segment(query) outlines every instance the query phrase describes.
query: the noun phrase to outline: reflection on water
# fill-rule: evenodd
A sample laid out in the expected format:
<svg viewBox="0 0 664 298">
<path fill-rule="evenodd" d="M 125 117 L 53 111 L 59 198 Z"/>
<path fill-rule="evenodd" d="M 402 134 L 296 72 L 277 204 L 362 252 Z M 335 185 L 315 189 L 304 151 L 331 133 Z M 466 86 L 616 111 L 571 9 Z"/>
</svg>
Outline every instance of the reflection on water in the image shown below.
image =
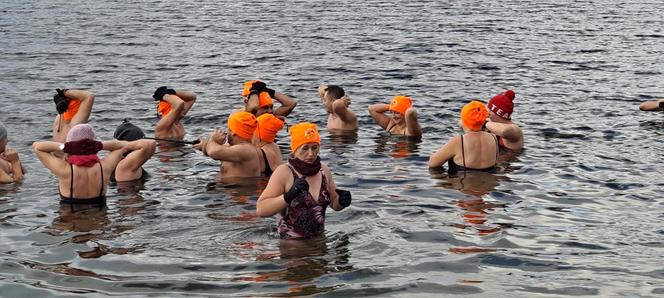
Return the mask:
<svg viewBox="0 0 664 298">
<path fill-rule="evenodd" d="M 386 132 L 384 132 L 374 139 L 376 147 L 374 152 L 380 154 L 386 154 L 396 159 L 404 158 L 410 156 L 414 153 L 418 153 L 419 145 L 421 139 L 417 138 L 405 137 L 407 136 L 392 135 Z"/>
</svg>

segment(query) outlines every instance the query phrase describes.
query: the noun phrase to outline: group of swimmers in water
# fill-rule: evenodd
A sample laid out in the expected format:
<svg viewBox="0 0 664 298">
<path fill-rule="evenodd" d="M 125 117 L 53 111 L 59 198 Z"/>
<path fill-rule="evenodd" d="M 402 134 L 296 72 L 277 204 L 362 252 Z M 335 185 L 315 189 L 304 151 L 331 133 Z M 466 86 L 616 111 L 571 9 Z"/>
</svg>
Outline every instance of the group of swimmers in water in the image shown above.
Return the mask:
<svg viewBox="0 0 664 298">
<path fill-rule="evenodd" d="M 281 214 L 278 231 L 282 239 L 306 239 L 320 235 L 324 232 L 325 212 L 328 206 L 337 211 L 350 206 L 352 199 L 351 192 L 337 187 L 330 169 L 319 158 L 321 140 L 316 124 L 307 122 L 297 123 L 289 128 L 291 153 L 285 162 L 275 140 L 277 133 L 285 126 L 285 119 L 298 104 L 292 97 L 270 88 L 261 80 L 246 81 L 242 93 L 245 106 L 232 112 L 227 121 L 227 130 L 214 129 L 210 134 L 191 143 L 206 156 L 221 161 L 220 174 L 222 178 L 269 177 L 268 184 L 259 196 L 256 206 L 256 215 L 263 217 Z M 165 86 L 157 88 L 153 95 L 160 118 L 154 130 L 154 138 L 148 138 L 140 128 L 125 120 L 115 131 L 114 140 L 98 141 L 89 120 L 95 97 L 90 91 L 70 89 L 56 89 L 54 100 L 58 114 L 53 122 L 53 140 L 33 142 L 33 149 L 39 159 L 59 180 L 60 203 L 68 205 L 106 205 L 105 196 L 111 181 L 123 182 L 144 179 L 147 172 L 141 167 L 155 152 L 157 143 L 154 139 L 184 142 L 185 130 L 181 121 L 195 103 L 197 96 L 193 91 L 171 89 Z M 524 146 L 522 129 L 511 120 L 515 92 L 508 90 L 491 98 L 486 104 L 475 100 L 465 105 L 460 112 L 460 125 L 465 133 L 453 137 L 429 157 L 429 166 L 435 168 L 448 163 L 448 171 L 469 170 L 491 170 L 496 164 L 499 151 L 504 149 L 518 151 Z M 391 134 L 421 139 L 422 131 L 410 96 L 396 95 L 389 104 L 379 103 L 368 106 L 369 113 L 376 123 Z M 318 94 L 328 114 L 327 127 L 329 131 L 353 132 L 359 130 L 357 116 L 350 108 L 351 100 L 342 87 L 334 85 L 319 85 Z M 20 181 L 24 175 L 17 151 L 7 148 L 7 130 L 0 123 L 0 182 Z M 103 150 L 110 151 L 101 160 L 97 154 Z M 275 100 L 281 105 L 275 109 Z"/>
</svg>

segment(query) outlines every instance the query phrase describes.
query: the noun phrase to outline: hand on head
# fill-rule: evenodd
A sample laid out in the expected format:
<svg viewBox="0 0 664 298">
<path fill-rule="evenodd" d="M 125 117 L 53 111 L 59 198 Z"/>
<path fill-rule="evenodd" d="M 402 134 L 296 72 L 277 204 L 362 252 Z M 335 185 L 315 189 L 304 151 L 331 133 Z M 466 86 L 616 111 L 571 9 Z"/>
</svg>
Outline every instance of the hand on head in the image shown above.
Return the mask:
<svg viewBox="0 0 664 298">
<path fill-rule="evenodd" d="M 162 86 L 158 88 L 154 91 L 153 98 L 156 101 L 163 101 L 163 97 L 167 94 L 174 95 L 176 94 L 176 91 L 173 89 L 168 89 L 167 86 Z"/>
<path fill-rule="evenodd" d="M 265 83 L 260 81 L 255 81 L 257 82 L 254 82 L 250 90 L 250 94 L 259 94 L 262 92 L 266 92 L 271 96 L 269 97 L 274 98 L 275 94 L 276 91 L 267 87 Z"/>
<path fill-rule="evenodd" d="M 5 150 L 3 153 L 4 159 L 10 162 L 17 161 L 19 160 L 19 157 L 17 151 L 13 149 L 5 149 Z"/>
<path fill-rule="evenodd" d="M 56 106 L 56 111 L 57 109 L 58 114 L 62 114 L 66 112 L 69 106 L 69 100 L 65 95 L 65 91 L 66 93 L 67 89 L 56 89 L 56 95 L 54 95 L 53 99 Z"/>
</svg>

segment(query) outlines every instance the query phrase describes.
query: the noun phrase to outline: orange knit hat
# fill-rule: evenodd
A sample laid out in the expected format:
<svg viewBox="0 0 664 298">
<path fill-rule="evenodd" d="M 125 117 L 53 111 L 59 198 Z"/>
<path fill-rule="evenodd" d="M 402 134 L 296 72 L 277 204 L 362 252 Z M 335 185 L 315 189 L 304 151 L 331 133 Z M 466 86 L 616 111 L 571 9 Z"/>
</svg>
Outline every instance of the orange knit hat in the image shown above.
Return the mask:
<svg viewBox="0 0 664 298">
<path fill-rule="evenodd" d="M 260 92 L 259 94 L 258 92 L 259 107 L 264 107 L 273 104 L 273 100 L 267 92 Z M 242 94 L 245 97 L 250 96 L 252 87 L 255 82 L 261 82 L 258 80 L 251 80 L 244 83 Z"/>
<path fill-rule="evenodd" d="M 283 128 L 286 123 L 272 114 L 267 113 L 262 115 L 258 117 L 257 116 L 258 126 L 255 133 L 261 141 L 274 142 L 274 141 L 279 130 Z"/>
<path fill-rule="evenodd" d="M 163 117 L 167 116 L 171 111 L 171 105 L 167 102 L 162 100 L 161 102 L 160 100 L 157 108 L 157 112 Z"/>
<path fill-rule="evenodd" d="M 315 143 L 320 144 L 320 136 L 318 132 L 316 124 L 306 122 L 302 122 L 290 127 L 291 143 L 291 148 L 294 153 L 301 145 L 308 143 Z"/>
<path fill-rule="evenodd" d="M 240 137 L 244 139 L 251 140 L 251 139 L 258 124 L 256 118 L 253 114 L 246 112 L 238 112 L 231 115 L 228 120 L 228 126 L 229 130 Z"/>
<path fill-rule="evenodd" d="M 81 101 L 81 100 L 73 98 L 69 100 L 69 104 L 67 110 L 63 113 L 63 117 L 65 121 L 71 121 L 78 111 L 80 107 Z"/>
<path fill-rule="evenodd" d="M 405 96 L 397 95 L 392 100 L 390 104 L 389 109 L 391 111 L 397 112 L 405 116 L 405 112 L 412 106 L 412 99 L 409 97 Z"/>
<path fill-rule="evenodd" d="M 251 81 L 246 81 L 244 84 L 243 90 L 242 92 L 242 96 L 248 96 L 250 93 L 251 88 L 255 82 L 261 82 L 257 80 L 249 80 Z"/>
<path fill-rule="evenodd" d="M 481 130 L 489 114 L 488 110 L 484 104 L 478 101 L 473 100 L 462 108 L 461 113 L 461 119 L 464 125 L 473 131 L 477 131 Z"/>
</svg>

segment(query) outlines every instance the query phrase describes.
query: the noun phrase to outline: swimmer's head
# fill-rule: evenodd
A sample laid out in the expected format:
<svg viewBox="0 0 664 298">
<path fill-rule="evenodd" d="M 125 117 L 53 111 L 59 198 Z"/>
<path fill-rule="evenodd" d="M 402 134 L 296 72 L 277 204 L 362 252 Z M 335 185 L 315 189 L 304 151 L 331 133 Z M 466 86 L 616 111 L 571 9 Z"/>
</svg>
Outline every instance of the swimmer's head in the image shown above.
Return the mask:
<svg viewBox="0 0 664 298">
<path fill-rule="evenodd" d="M 515 93 L 511 90 L 508 90 L 495 96 L 490 99 L 487 104 L 487 108 L 491 113 L 490 118 L 493 122 L 499 118 L 506 120 L 511 120 L 511 115 L 513 111 L 513 101 L 515 97 Z"/>
<path fill-rule="evenodd" d="M 253 114 L 243 111 L 232 114 L 229 118 L 227 123 L 229 130 L 232 134 L 232 138 L 238 137 L 247 141 L 251 141 L 253 135 L 255 131 L 258 124 L 256 118 Z"/>
<path fill-rule="evenodd" d="M 280 130 L 284 127 L 285 123 L 283 120 L 277 117 L 272 114 L 264 114 L 258 117 L 257 116 L 258 125 L 255 131 L 255 133 L 260 141 L 270 142 L 274 142 L 274 141 L 279 130 Z"/>
<path fill-rule="evenodd" d="M 72 127 L 68 133 L 66 137 L 66 142 L 70 142 L 84 140 L 84 139 L 95 140 L 95 134 L 91 125 L 86 123 L 84 124 L 78 124 Z"/>
<path fill-rule="evenodd" d="M 318 156 L 320 148 L 320 136 L 318 132 L 316 124 L 305 122 L 299 123 L 289 128 L 291 139 L 291 148 L 295 157 L 306 162 L 313 163 Z"/>
<path fill-rule="evenodd" d="M 258 80 L 251 80 L 244 83 L 244 87 L 242 93 L 243 98 L 245 105 L 245 111 L 253 114 L 257 117 L 263 114 L 268 113 L 273 113 L 273 99 L 266 90 L 267 86 L 262 82 Z"/>
<path fill-rule="evenodd" d="M 345 91 L 342 87 L 335 85 L 328 85 L 322 90 L 322 94 L 321 96 L 326 109 L 328 113 L 332 113 L 332 105 L 335 100 L 340 99 L 344 96 L 346 95 Z"/>
<path fill-rule="evenodd" d="M 145 133 L 138 127 L 131 123 L 126 119 L 115 129 L 114 138 L 118 140 L 127 141 L 129 142 L 145 138 Z"/>
<path fill-rule="evenodd" d="M 461 111 L 461 121 L 462 125 L 471 131 L 480 131 L 485 123 L 489 113 L 487 109 L 484 104 L 478 101 L 474 100 L 464 106 Z"/>
<path fill-rule="evenodd" d="M 392 119 L 397 123 L 402 122 L 405 116 L 406 111 L 412 106 L 412 99 L 409 97 L 400 95 L 396 95 L 392 100 L 390 104 L 389 109 L 392 113 Z"/>
</svg>

